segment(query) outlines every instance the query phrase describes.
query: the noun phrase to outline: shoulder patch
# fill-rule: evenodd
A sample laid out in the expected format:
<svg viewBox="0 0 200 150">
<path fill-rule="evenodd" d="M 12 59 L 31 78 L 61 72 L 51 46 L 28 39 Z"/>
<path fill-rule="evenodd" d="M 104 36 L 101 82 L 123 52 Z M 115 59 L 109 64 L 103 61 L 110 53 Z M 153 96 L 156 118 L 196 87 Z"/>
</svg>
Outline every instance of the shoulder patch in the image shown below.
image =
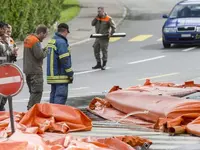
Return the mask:
<svg viewBox="0 0 200 150">
<path fill-rule="evenodd" d="M 41 48 L 42 48 L 41 43 L 39 42 L 37 42 L 36 45 Z"/>
<path fill-rule="evenodd" d="M 39 40 L 36 36 L 32 35 L 29 35 L 24 41 L 24 47 L 27 48 L 32 48 L 35 43 L 39 42 Z"/>
<path fill-rule="evenodd" d="M 10 37 L 9 42 L 11 44 L 15 44 L 15 40 L 14 42 L 13 38 Z"/>
</svg>

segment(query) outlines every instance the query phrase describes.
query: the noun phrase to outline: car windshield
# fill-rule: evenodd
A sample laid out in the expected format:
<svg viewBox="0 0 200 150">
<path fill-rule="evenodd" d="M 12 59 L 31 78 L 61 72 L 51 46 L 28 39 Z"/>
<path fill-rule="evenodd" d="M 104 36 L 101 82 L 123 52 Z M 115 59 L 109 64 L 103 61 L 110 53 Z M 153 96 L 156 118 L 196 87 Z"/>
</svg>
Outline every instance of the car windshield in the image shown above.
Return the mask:
<svg viewBox="0 0 200 150">
<path fill-rule="evenodd" d="M 174 7 L 174 8 L 170 14 L 169 18 L 187 18 L 196 17 L 200 17 L 200 4 L 180 4 L 182 5 L 178 5 Z"/>
</svg>

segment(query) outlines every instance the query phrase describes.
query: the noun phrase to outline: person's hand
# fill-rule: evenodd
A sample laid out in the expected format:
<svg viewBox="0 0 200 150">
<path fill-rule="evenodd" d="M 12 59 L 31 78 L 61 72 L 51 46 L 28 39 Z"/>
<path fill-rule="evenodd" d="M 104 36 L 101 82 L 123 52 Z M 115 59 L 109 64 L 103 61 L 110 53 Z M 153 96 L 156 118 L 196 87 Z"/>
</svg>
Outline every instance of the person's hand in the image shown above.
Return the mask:
<svg viewBox="0 0 200 150">
<path fill-rule="evenodd" d="M 69 77 L 69 81 L 70 79 L 69 83 L 73 83 L 73 77 Z"/>
<path fill-rule="evenodd" d="M 97 20 L 99 18 L 100 18 L 98 14 L 97 15 L 95 18 Z"/>
<path fill-rule="evenodd" d="M 18 51 L 19 49 L 20 48 L 16 47 L 13 49 L 13 53 L 16 57 L 18 55 Z"/>
<path fill-rule="evenodd" d="M 109 39 L 112 35 L 110 32 L 108 35 L 108 37 Z"/>
<path fill-rule="evenodd" d="M 67 74 L 69 78 L 69 83 L 72 83 L 73 81 L 74 72 L 72 71 Z"/>
<path fill-rule="evenodd" d="M 47 51 L 48 49 L 47 45 L 46 47 L 43 48 L 43 51 Z"/>
<path fill-rule="evenodd" d="M 10 56 L 10 58 L 12 62 L 16 62 L 17 60 L 17 56 L 14 54 Z"/>
</svg>

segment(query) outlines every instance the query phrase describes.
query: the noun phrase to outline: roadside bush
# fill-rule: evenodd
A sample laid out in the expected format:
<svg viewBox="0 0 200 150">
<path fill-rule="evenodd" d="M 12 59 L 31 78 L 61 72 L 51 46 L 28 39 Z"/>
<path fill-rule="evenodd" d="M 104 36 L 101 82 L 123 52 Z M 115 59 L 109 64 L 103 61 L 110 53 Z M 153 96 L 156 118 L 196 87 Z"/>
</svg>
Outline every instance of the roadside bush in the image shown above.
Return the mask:
<svg viewBox="0 0 200 150">
<path fill-rule="evenodd" d="M 60 14 L 61 10 L 64 0 L 1 0 L 3 5 L 1 5 L 0 10 L 0 21 L 3 21 L 10 24 L 13 28 L 13 37 L 16 39 L 23 40 L 26 35 L 33 32 L 34 31 L 36 26 L 40 24 L 44 24 L 50 27 L 54 22 L 60 18 Z"/>
</svg>

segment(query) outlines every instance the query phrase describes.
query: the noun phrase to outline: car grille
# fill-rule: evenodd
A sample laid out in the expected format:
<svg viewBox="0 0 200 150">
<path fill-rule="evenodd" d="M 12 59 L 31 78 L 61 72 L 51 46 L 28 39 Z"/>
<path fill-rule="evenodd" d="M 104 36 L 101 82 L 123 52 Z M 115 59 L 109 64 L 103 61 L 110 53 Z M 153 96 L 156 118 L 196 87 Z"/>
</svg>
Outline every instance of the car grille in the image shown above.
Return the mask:
<svg viewBox="0 0 200 150">
<path fill-rule="evenodd" d="M 178 32 L 190 32 L 195 31 L 195 27 L 178 27 Z"/>
</svg>

